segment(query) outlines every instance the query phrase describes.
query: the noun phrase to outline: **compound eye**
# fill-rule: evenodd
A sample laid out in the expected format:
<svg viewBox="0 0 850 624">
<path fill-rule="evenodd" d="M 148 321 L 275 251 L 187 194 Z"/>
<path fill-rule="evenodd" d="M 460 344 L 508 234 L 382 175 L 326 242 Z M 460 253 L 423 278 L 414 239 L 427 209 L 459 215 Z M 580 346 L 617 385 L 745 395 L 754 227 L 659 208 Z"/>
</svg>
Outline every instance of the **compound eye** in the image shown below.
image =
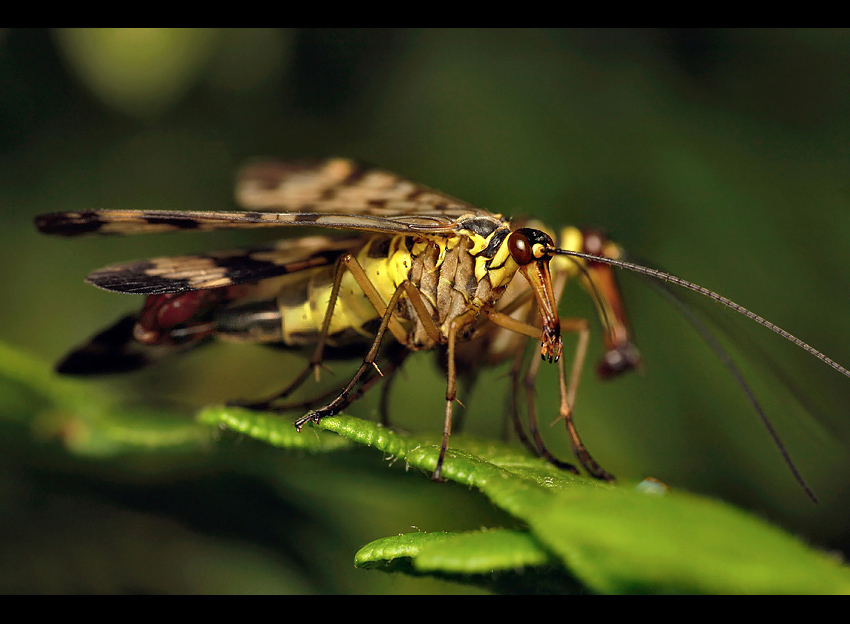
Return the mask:
<svg viewBox="0 0 850 624">
<path fill-rule="evenodd" d="M 528 238 L 520 231 L 516 231 L 511 233 L 508 239 L 508 245 L 511 255 L 515 262 L 521 266 L 529 265 L 534 259 L 532 245 Z"/>
</svg>

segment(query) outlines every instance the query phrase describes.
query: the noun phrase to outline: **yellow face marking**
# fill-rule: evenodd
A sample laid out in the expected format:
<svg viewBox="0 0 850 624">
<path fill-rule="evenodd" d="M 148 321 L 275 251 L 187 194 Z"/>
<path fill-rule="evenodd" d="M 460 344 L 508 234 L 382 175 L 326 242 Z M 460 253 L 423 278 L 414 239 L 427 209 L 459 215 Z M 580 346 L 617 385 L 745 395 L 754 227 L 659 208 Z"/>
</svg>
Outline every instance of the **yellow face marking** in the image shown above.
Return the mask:
<svg viewBox="0 0 850 624">
<path fill-rule="evenodd" d="M 486 259 L 479 257 L 478 260 L 484 260 L 483 263 L 476 262 L 476 279 L 482 280 L 485 274 L 489 276 L 491 284 L 494 288 L 505 285 L 511 281 L 519 268 L 519 266 L 513 259 L 510 252 L 508 241 L 511 236 L 506 236 L 496 253 L 490 261 L 488 269 L 486 265 Z"/>
</svg>

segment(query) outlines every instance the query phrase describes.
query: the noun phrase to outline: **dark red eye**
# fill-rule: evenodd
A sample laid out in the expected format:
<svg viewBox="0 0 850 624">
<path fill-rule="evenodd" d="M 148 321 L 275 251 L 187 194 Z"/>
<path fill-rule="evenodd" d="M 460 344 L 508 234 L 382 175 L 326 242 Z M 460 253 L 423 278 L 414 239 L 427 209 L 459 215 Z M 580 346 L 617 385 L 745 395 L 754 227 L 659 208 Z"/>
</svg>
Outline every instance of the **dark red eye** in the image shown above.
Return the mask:
<svg viewBox="0 0 850 624">
<path fill-rule="evenodd" d="M 513 258 L 521 267 L 529 264 L 533 261 L 541 258 L 546 255 L 546 249 L 552 247 L 554 244 L 551 237 L 543 231 L 530 228 L 522 228 L 512 232 L 508 240 L 509 250 Z M 538 246 L 536 252 L 534 245 Z"/>
<path fill-rule="evenodd" d="M 525 266 L 534 260 L 531 243 L 525 235 L 520 231 L 515 231 L 510 234 L 508 241 L 509 250 L 514 261 L 521 266 Z"/>
</svg>

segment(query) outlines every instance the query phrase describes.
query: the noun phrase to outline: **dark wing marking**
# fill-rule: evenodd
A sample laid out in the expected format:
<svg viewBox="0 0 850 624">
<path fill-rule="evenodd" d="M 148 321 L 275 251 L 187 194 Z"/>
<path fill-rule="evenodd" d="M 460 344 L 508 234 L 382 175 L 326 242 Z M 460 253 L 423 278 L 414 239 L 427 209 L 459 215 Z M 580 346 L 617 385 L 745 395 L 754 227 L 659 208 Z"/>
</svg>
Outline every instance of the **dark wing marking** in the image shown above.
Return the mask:
<svg viewBox="0 0 850 624">
<path fill-rule="evenodd" d="M 415 215 L 400 217 L 380 217 L 368 215 L 305 213 L 219 212 L 193 211 L 143 211 L 103 210 L 45 214 L 36 217 L 36 225 L 42 233 L 66 236 L 76 236 L 90 234 L 130 234 L 153 233 L 187 230 L 205 231 L 223 229 L 299 226 L 307 226 L 399 234 L 428 235 L 446 235 L 456 232 L 455 219 L 439 215 Z"/>
<path fill-rule="evenodd" d="M 85 280 L 98 287 L 115 292 L 150 295 L 203 290 L 258 281 L 331 264 L 346 251 L 356 252 L 365 242 L 365 237 L 306 237 L 300 239 L 280 241 L 273 246 L 268 247 L 217 252 L 200 255 L 157 258 L 111 265 L 93 272 Z"/>
<path fill-rule="evenodd" d="M 243 168 L 238 177 L 236 187 L 236 201 L 243 207 L 251 210 L 310 213 L 364 215 L 391 217 L 419 215 L 438 215 L 452 219 L 468 214 L 493 216 L 488 212 L 450 196 L 405 179 L 392 173 L 363 166 L 347 159 L 333 158 L 324 161 L 309 163 L 289 163 L 273 162 L 259 163 Z"/>
<path fill-rule="evenodd" d="M 131 315 L 122 318 L 117 322 L 91 338 L 89 342 L 75 349 L 63 358 L 55 367 L 59 374 L 83 376 L 130 372 L 142 368 L 171 353 L 178 352 L 194 344 L 183 347 L 168 345 L 145 345 L 135 340 L 134 331 L 137 320 L 137 316 Z"/>
<path fill-rule="evenodd" d="M 330 159 L 315 164 L 268 163 L 251 166 L 242 171 L 236 186 L 237 201 L 251 211 L 143 211 L 119 210 L 66 212 L 42 215 L 36 218 L 36 226 L 44 233 L 67 236 L 91 234 L 131 234 L 175 231 L 296 226 L 308 226 L 401 234 L 442 236 L 467 232 L 466 224 L 474 224 L 474 231 L 484 228 L 492 230 L 506 223 L 501 217 L 387 172 L 363 167 L 344 159 Z"/>
</svg>

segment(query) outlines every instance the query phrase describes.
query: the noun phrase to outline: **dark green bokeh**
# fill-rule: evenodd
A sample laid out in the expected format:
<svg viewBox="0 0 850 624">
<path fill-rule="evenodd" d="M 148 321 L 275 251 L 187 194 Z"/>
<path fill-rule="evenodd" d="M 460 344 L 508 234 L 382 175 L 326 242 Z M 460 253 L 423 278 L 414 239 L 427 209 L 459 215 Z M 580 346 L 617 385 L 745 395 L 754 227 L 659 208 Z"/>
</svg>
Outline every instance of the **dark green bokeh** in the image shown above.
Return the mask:
<svg viewBox="0 0 850 624">
<path fill-rule="evenodd" d="M 391 30 L 98 32 L 5 30 L 0 36 L 0 209 L 4 213 L 1 339 L 48 362 L 140 302 L 95 290 L 81 282 L 88 270 L 119 260 L 232 246 L 258 240 L 241 233 L 66 241 L 36 235 L 31 217 L 43 212 L 94 208 L 232 209 L 232 179 L 237 166 L 256 157 L 350 156 L 371 162 L 497 212 L 532 215 L 550 223 L 602 226 L 629 251 L 744 304 L 845 364 L 850 361 L 848 237 L 850 233 L 847 147 L 850 143 L 850 39 L 845 31 L 401 31 Z M 175 470 L 79 464 L 22 437 L 3 444 L 3 505 L 15 508 L 0 536 L 35 570 L 51 569 L 54 581 L 6 583 L 0 591 L 249 591 L 251 583 L 227 585 L 229 556 L 258 591 L 443 591 L 448 587 L 353 570 L 352 555 L 366 541 L 411 530 L 454 530 L 494 525 L 498 516 L 471 491 L 431 485 L 423 475 L 386 470 L 366 452 L 322 458 L 268 455 L 285 469 L 286 487 L 252 479 L 252 467 L 220 458 Z M 589 365 L 577 404 L 578 426 L 596 459 L 626 482 L 654 475 L 671 486 L 716 495 L 758 512 L 826 548 L 846 551 L 849 490 L 847 413 L 850 382 L 767 332 L 704 301 L 697 304 L 730 330 L 730 345 L 744 368 L 802 472 L 822 500 L 813 506 L 797 487 L 739 389 L 686 323 L 636 277 L 620 275 L 646 366 L 643 374 L 607 383 L 595 381 Z M 125 379 L 91 383 L 134 402 L 149 397 L 199 404 L 268 391 L 287 380 L 298 361 L 252 348 L 215 347 Z M 439 429 L 443 381 L 429 354 L 419 354 L 393 388 L 393 407 L 406 427 Z M 470 433 L 498 436 L 506 381 L 497 370 L 484 373 L 474 394 L 465 398 Z M 214 561 L 223 568 L 216 579 L 190 587 L 169 577 L 171 556 Z M 153 566 L 148 575 L 105 574 L 101 559 L 109 549 L 127 554 L 128 567 Z M 127 532 L 168 534 L 174 552 L 145 553 Z M 538 390 L 541 411 L 555 414 L 558 395 L 553 371 L 545 371 Z M 593 310 L 578 288 L 561 308 L 564 315 L 589 315 Z M 227 520 L 227 509 L 247 507 L 260 528 Z M 22 565 L 0 547 L 4 579 Z M 562 430 L 547 432 L 553 446 L 565 452 Z M 92 562 L 68 567 L 82 556 L 70 547 L 91 553 Z M 372 418 L 374 403 L 351 411 Z M 105 538 L 121 534 L 123 547 Z"/>
</svg>

